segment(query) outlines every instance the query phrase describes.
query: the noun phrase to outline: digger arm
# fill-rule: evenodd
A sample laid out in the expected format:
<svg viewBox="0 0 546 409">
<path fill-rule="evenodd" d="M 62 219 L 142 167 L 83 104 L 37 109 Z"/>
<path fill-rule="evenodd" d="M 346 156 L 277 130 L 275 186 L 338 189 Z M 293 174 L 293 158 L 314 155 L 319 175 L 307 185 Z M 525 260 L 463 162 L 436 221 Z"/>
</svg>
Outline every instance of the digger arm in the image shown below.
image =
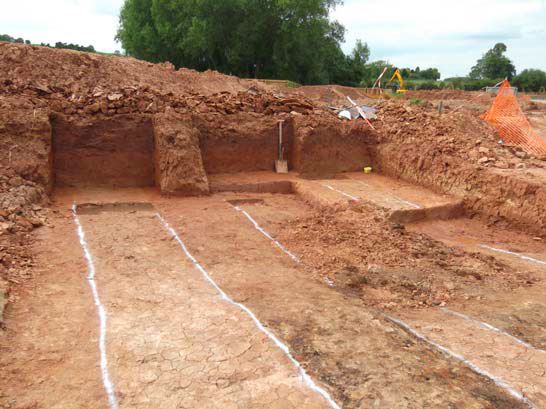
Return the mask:
<svg viewBox="0 0 546 409">
<path fill-rule="evenodd" d="M 395 78 L 398 79 L 400 85 L 400 89 L 404 89 L 404 81 L 400 73 L 399 69 L 396 69 L 392 77 L 389 82 L 392 82 Z"/>
</svg>

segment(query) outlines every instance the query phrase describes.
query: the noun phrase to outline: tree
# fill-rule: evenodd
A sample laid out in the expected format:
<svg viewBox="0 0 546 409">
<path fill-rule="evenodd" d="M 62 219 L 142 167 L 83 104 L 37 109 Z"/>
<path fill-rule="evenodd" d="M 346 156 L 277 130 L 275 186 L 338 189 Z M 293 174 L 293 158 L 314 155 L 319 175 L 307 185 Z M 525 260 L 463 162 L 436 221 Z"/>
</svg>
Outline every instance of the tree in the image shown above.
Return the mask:
<svg viewBox="0 0 546 409">
<path fill-rule="evenodd" d="M 501 79 L 505 78 L 512 79 L 516 72 L 515 67 L 509 58 L 507 58 L 504 54 L 507 50 L 505 43 L 498 43 L 484 55 L 482 58 L 478 60 L 476 65 L 472 68 L 469 77 L 473 79 Z"/>
<path fill-rule="evenodd" d="M 347 74 L 361 67 L 360 61 L 367 60 L 369 53 L 367 45 L 359 43 L 348 61 L 339 44 L 344 40 L 345 30 L 339 23 L 330 21 L 328 12 L 342 0 L 131 0 L 125 0 L 120 16 L 120 25 L 116 37 L 129 55 L 153 62 L 171 61 L 176 67 L 187 67 L 200 70 L 211 69 L 244 77 L 273 78 L 282 78 L 302 83 L 328 83 L 334 78 L 346 78 Z"/>
<path fill-rule="evenodd" d="M 363 43 L 359 38 L 356 43 L 356 44 L 351 54 L 351 59 L 353 63 L 357 66 L 361 66 L 365 64 L 368 60 L 370 55 L 370 50 L 367 43 Z"/>
<path fill-rule="evenodd" d="M 546 72 L 538 69 L 525 69 L 519 74 L 513 78 L 512 84 L 525 91 L 531 91 L 536 92 L 541 90 L 541 88 L 546 88 Z"/>
<path fill-rule="evenodd" d="M 358 87 L 366 74 L 366 64 L 369 58 L 370 52 L 368 45 L 360 40 L 357 41 L 350 55 L 345 56 L 341 50 L 337 51 L 333 50 L 335 57 L 331 63 L 334 64 L 335 69 L 329 77 L 329 82 L 333 82 L 337 84 Z"/>
<path fill-rule="evenodd" d="M 368 87 L 372 87 L 374 83 L 379 76 L 383 71 L 385 67 L 387 67 L 387 71 L 383 77 L 382 84 L 385 84 L 390 78 L 395 70 L 394 66 L 387 61 L 381 60 L 371 62 L 365 65 L 364 74 L 361 81 L 361 86 Z"/>
<path fill-rule="evenodd" d="M 25 43 L 25 40 L 22 38 L 17 38 L 11 37 L 11 36 L 6 34 L 2 34 L 1 36 L 0 34 L 0 41 L 2 41 L 14 43 Z"/>
<path fill-rule="evenodd" d="M 410 73 L 410 78 L 413 79 L 429 80 L 436 81 L 440 79 L 441 75 L 438 69 L 436 68 L 429 68 L 422 70 L 420 70 L 418 66 L 414 71 L 413 69 L 411 75 Z"/>
</svg>

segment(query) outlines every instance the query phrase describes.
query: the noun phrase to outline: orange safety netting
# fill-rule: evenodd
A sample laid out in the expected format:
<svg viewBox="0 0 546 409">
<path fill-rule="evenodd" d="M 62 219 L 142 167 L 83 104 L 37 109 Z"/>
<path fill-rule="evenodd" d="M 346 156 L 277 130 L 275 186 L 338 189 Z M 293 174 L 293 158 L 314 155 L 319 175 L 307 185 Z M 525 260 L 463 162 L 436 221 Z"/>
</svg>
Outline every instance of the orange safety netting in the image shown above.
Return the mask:
<svg viewBox="0 0 546 409">
<path fill-rule="evenodd" d="M 546 154 L 546 141 L 541 138 L 534 130 L 521 109 L 514 92 L 508 80 L 504 80 L 490 110 L 485 114 L 484 119 L 492 125 L 498 132 L 503 142 L 509 145 L 518 146 L 527 152 L 533 154 L 542 155 Z"/>
</svg>

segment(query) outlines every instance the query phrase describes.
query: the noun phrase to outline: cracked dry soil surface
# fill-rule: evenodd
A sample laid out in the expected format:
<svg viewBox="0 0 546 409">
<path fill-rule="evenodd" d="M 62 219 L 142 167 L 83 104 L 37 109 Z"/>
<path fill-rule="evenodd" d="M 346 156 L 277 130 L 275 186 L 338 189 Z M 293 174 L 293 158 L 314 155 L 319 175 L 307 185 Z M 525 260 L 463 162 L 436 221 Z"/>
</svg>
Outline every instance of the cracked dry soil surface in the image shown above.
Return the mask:
<svg viewBox="0 0 546 409">
<path fill-rule="evenodd" d="M 108 315 L 106 345 L 109 371 L 120 408 L 328 408 L 325 399 L 305 386 L 289 359 L 242 311 L 222 300 L 159 222 L 153 209 L 125 208 L 121 211 L 101 210 L 79 214 L 96 267 L 96 284 Z M 189 250 L 231 298 L 248 306 L 265 325 L 290 348 L 294 356 L 320 386 L 326 389 L 343 408 L 514 408 L 525 407 L 493 383 L 407 334 L 356 298 L 346 296 L 309 277 L 303 268 L 283 253 L 225 200 L 247 198 L 243 195 L 217 195 L 205 198 L 169 199 L 138 193 L 117 196 L 118 201 L 150 200 L 184 240 Z M 36 249 L 39 271 L 36 280 L 22 288 L 21 300 L 7 311 L 12 324 L 0 340 L 0 408 L 108 408 L 108 401 L 102 383 L 98 346 L 99 322 L 86 279 L 87 268 L 66 199 L 55 206 L 54 228 L 40 229 Z M 256 217 L 259 222 L 308 212 L 306 205 L 286 195 L 262 195 L 267 204 Z M 116 194 L 96 194 L 92 201 L 111 200 Z"/>
<path fill-rule="evenodd" d="M 291 362 L 255 325 L 248 316 L 220 298 L 216 290 L 206 282 L 159 222 L 154 211 L 128 209 L 124 211 L 101 211 L 79 215 L 95 265 L 99 293 L 108 315 L 106 346 L 110 374 L 120 408 L 300 408 L 328 408 L 323 398 L 306 388 Z M 51 384 L 60 381 L 50 378 L 37 384 L 29 379 L 27 387 L 35 393 L 21 393 L 20 407 L 36 403 L 45 407 L 81 408 L 106 407 L 96 351 L 97 328 L 94 307 L 87 302 L 90 296 L 87 289 L 78 283 L 79 294 L 70 294 L 86 303 L 88 321 L 76 323 L 78 327 L 87 326 L 89 353 L 92 357 L 83 367 L 71 368 L 61 348 L 56 354 L 60 359 L 54 363 L 59 371 L 74 371 L 74 378 L 79 377 L 79 371 L 91 370 L 95 379 L 92 399 L 82 391 L 78 397 L 64 392 L 71 388 L 70 379 L 56 388 Z M 85 286 L 85 266 L 78 262 L 78 268 L 71 271 Z M 43 393 L 59 388 L 59 395 L 44 399 Z M 43 348 L 38 340 L 27 340 L 38 343 L 30 348 Z M 41 351 L 47 357 L 53 353 L 46 348 Z M 74 235 L 70 234 L 67 242 L 74 242 Z M 56 297 L 57 293 L 51 292 L 50 297 Z M 63 314 L 70 320 L 68 311 Z"/>
</svg>

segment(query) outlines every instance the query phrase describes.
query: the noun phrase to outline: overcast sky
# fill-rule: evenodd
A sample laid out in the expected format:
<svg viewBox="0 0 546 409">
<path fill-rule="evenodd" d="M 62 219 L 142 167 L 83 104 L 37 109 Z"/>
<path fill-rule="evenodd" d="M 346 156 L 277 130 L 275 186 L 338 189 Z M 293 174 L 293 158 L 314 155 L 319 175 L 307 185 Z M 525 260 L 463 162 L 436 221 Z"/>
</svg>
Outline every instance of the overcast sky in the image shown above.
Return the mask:
<svg viewBox="0 0 546 409">
<path fill-rule="evenodd" d="M 439 67 L 443 78 L 458 75 L 466 75 L 477 59 L 497 42 L 503 41 L 508 47 L 508 55 L 514 62 L 518 71 L 527 68 L 538 68 L 546 70 L 546 0 L 456 0 L 452 1 L 418 0 L 411 2 L 399 0 L 345 0 L 345 5 L 334 10 L 333 17 L 347 27 L 345 51 L 349 53 L 357 38 L 370 44 L 372 60 L 383 59 L 402 67 Z M 97 50 L 111 52 L 122 48 L 113 40 L 117 29 L 119 10 L 124 0 L 2 0 L 2 11 L 0 15 L 0 33 L 28 39 L 34 43 L 63 41 L 95 46 Z"/>
</svg>

